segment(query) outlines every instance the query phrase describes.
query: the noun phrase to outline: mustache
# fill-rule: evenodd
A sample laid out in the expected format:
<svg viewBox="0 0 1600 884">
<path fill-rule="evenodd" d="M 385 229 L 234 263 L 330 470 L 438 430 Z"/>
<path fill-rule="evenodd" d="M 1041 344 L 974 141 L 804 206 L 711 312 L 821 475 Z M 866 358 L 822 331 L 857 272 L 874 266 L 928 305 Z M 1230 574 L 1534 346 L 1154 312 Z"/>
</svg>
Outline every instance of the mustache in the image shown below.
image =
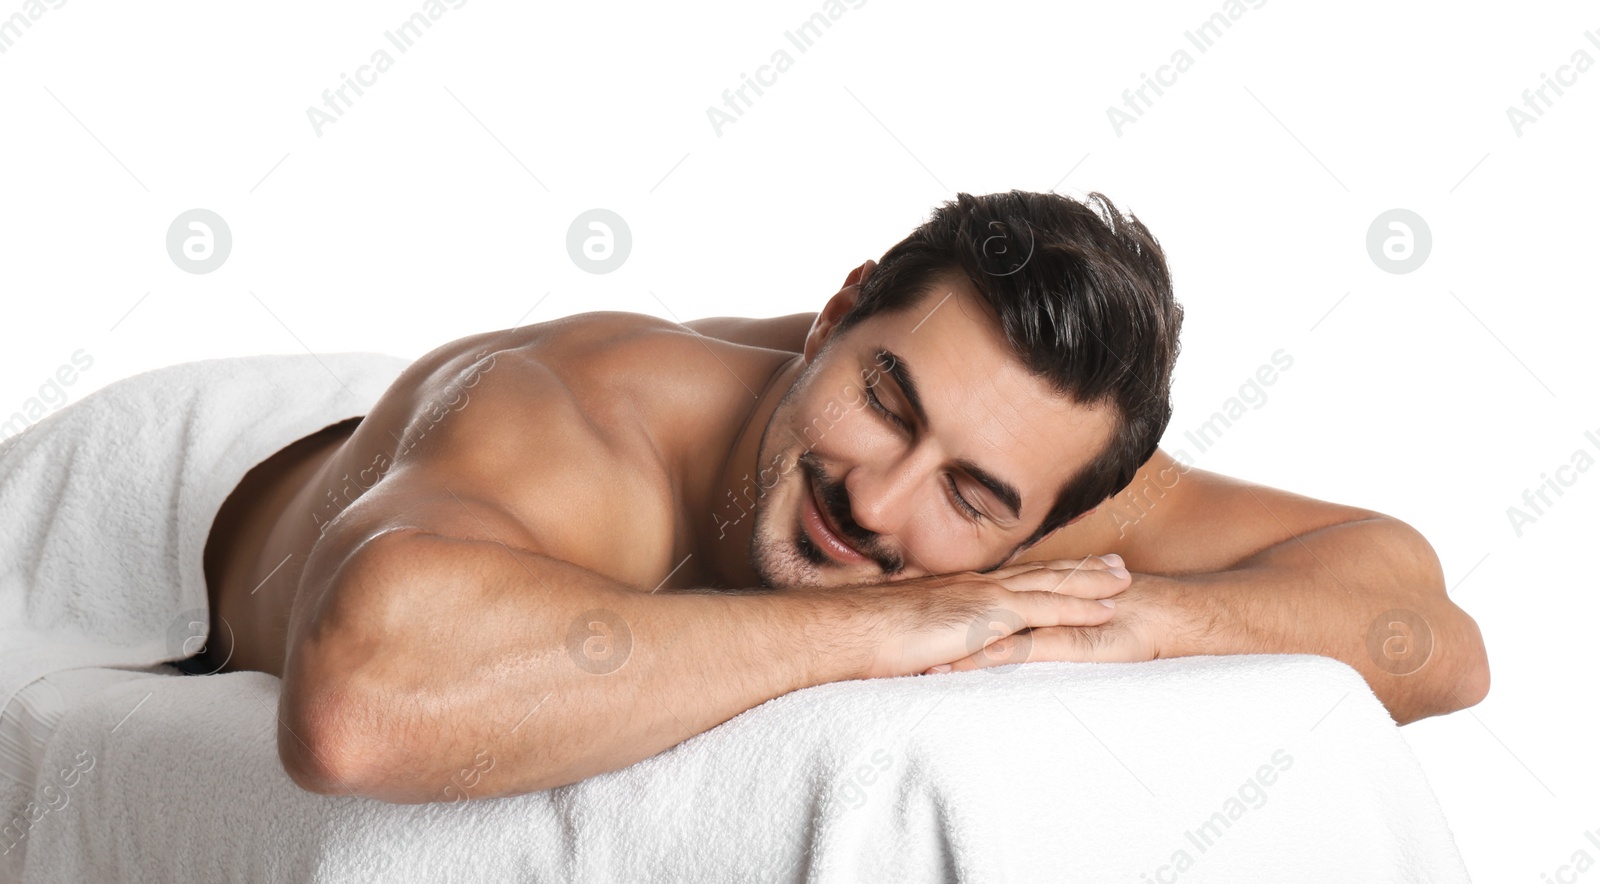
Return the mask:
<svg viewBox="0 0 1600 884">
<path fill-rule="evenodd" d="M 848 494 L 843 483 L 832 480 L 823 468 L 819 458 L 814 452 L 806 451 L 797 458 L 808 480 L 814 484 L 818 504 L 828 515 L 842 537 L 867 556 L 877 562 L 888 575 L 902 571 L 903 563 L 898 555 L 880 548 L 879 535 L 864 528 L 855 522 L 851 513 Z"/>
</svg>

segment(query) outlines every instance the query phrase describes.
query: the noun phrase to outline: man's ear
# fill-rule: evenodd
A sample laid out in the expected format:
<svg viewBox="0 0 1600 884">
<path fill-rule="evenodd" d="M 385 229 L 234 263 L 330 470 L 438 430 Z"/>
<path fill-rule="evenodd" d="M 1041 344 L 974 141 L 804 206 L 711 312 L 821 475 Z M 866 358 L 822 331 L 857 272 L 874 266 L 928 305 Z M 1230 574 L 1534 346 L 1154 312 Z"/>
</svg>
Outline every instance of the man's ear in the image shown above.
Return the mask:
<svg viewBox="0 0 1600 884">
<path fill-rule="evenodd" d="M 867 259 L 864 263 L 848 272 L 843 288 L 858 287 L 864 284 L 877 265 L 873 259 Z"/>
<path fill-rule="evenodd" d="M 869 259 L 850 271 L 841 290 L 831 297 L 817 316 L 805 340 L 803 353 L 807 363 L 813 361 L 836 329 L 840 320 L 855 304 L 859 296 L 861 287 L 869 277 L 877 263 Z"/>
</svg>

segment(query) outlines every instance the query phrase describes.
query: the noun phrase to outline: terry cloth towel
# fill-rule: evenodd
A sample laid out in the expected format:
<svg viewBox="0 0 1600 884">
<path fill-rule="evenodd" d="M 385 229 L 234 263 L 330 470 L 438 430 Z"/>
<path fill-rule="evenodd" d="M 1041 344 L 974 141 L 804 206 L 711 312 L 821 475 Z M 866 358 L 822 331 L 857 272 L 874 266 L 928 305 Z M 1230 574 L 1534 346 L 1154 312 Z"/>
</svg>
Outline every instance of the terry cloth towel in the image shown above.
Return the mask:
<svg viewBox="0 0 1600 884">
<path fill-rule="evenodd" d="M 466 759 L 431 803 L 406 805 L 302 791 L 283 773 L 274 744 L 280 680 L 259 671 L 194 677 L 129 672 L 50 687 L 64 711 L 44 747 L 34 809 L 8 836 L 26 846 L 21 881 L 300 882 L 811 882 L 985 882 L 1295 884 L 1462 884 L 1468 878 L 1435 796 L 1402 734 L 1353 668 L 1308 654 L 1181 658 L 1122 664 L 1040 663 L 944 675 L 838 682 L 782 695 L 640 763 L 566 787 L 504 798 L 473 798 L 506 762 L 483 753 Z M 530 709 L 544 692 L 530 688 Z"/>
<path fill-rule="evenodd" d="M 202 554 L 217 512 L 247 471 L 290 443 L 334 423 L 365 414 L 410 361 L 377 352 L 234 357 L 177 364 L 112 382 L 0 444 L 0 709 L 26 684 L 50 673 L 76 667 L 144 667 L 192 655 L 184 643 L 192 617 L 209 622 Z"/>
</svg>

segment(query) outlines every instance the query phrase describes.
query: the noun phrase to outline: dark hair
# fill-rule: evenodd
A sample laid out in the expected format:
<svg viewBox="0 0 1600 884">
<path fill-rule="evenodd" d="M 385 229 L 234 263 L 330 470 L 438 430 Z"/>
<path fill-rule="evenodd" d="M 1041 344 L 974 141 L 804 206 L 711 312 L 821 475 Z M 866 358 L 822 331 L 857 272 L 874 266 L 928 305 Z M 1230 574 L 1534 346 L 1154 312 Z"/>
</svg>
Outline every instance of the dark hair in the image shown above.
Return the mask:
<svg viewBox="0 0 1600 884">
<path fill-rule="evenodd" d="M 1173 298 L 1170 276 L 1160 244 L 1134 215 L 1125 215 L 1101 193 L 1090 193 L 1083 202 L 1058 194 L 1015 191 L 976 196 L 961 193 L 935 210 L 931 218 L 885 254 L 862 287 L 855 305 L 838 322 L 838 334 L 876 313 L 909 309 L 931 293 L 939 276 L 952 270 L 963 273 L 997 315 L 1006 341 L 1031 373 L 1046 380 L 1056 393 L 1086 406 L 1112 405 L 1116 424 L 1111 444 L 1066 483 L 1038 530 L 1018 547 L 1026 547 L 1129 486 L 1137 470 L 1153 455 L 1171 418 L 1170 390 L 1184 310 Z"/>
</svg>

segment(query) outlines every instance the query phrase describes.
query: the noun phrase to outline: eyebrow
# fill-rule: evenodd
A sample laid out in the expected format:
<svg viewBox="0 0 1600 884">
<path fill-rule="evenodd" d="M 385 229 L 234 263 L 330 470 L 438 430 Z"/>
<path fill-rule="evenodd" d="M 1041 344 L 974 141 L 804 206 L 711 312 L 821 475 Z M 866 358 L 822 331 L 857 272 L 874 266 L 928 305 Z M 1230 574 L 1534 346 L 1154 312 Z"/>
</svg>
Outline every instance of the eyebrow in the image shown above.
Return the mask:
<svg viewBox="0 0 1600 884">
<path fill-rule="evenodd" d="M 879 347 L 874 356 L 880 365 L 886 365 L 883 370 L 892 377 L 900 389 L 919 422 L 925 426 L 930 425 L 925 409 L 911 370 L 903 358 L 886 348 Z M 967 458 L 961 458 L 956 461 L 958 467 L 969 474 L 998 498 L 1010 511 L 1013 518 L 1020 518 L 1021 496 L 1015 485 L 995 475 Z"/>
</svg>

